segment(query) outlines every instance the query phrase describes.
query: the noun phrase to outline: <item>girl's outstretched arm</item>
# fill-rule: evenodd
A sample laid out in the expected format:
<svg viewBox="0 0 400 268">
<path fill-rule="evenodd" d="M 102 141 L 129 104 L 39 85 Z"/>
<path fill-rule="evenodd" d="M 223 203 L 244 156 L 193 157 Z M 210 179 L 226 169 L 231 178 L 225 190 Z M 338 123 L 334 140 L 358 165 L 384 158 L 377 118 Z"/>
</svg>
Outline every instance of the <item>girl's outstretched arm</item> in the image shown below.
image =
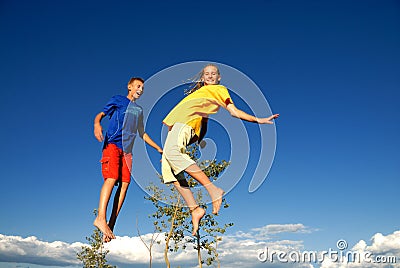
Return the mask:
<svg viewBox="0 0 400 268">
<path fill-rule="evenodd" d="M 278 118 L 279 116 L 279 114 L 275 114 L 269 117 L 265 118 L 258 118 L 243 111 L 235 107 L 234 104 L 230 103 L 231 104 L 228 104 L 226 108 L 230 113 L 232 116 L 249 122 L 254 122 L 260 124 L 273 124 L 272 120 Z"/>
</svg>

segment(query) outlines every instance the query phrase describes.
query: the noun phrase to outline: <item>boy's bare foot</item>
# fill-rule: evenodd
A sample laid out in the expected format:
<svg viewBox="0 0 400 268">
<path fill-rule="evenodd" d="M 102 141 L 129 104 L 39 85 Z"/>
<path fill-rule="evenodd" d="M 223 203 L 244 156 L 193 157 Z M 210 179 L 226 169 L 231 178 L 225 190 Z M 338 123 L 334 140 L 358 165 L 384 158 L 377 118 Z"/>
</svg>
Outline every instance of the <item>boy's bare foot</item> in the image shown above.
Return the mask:
<svg viewBox="0 0 400 268">
<path fill-rule="evenodd" d="M 199 227 L 199 223 L 201 219 L 205 214 L 205 210 L 202 208 L 198 206 L 192 209 L 191 210 L 192 220 L 193 228 L 192 235 L 195 236 L 197 232 Z"/>
<path fill-rule="evenodd" d="M 106 243 L 111 241 L 113 239 L 103 234 L 103 242 L 104 242 Z M 114 232 L 113 230 L 114 226 L 111 226 L 109 221 L 107 224 L 109 227 L 112 233 Z M 115 225 L 115 222 L 114 223 Z"/>
<path fill-rule="evenodd" d="M 109 237 L 104 234 L 103 235 L 103 242 L 106 243 L 110 242 L 111 240 Z"/>
<path fill-rule="evenodd" d="M 220 209 L 222 203 L 222 199 L 224 192 L 222 189 L 218 188 L 214 192 L 212 198 L 213 212 L 211 212 L 217 216 Z"/>
<path fill-rule="evenodd" d="M 100 220 L 97 216 L 96 218 L 93 224 L 94 224 L 94 226 L 98 228 L 103 234 L 103 242 L 109 242 L 110 240 L 115 238 L 115 236 L 104 219 L 104 221 Z"/>
</svg>

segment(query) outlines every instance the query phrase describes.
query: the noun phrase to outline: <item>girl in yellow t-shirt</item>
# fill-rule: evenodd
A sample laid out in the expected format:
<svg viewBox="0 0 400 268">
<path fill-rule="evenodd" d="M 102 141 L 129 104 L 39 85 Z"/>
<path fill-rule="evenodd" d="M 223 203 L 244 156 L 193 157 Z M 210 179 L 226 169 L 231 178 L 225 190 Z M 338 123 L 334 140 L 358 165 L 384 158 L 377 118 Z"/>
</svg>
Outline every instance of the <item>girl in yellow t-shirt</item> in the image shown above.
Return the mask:
<svg viewBox="0 0 400 268">
<path fill-rule="evenodd" d="M 193 236 L 197 233 L 199 222 L 205 213 L 204 209 L 199 207 L 183 175 L 183 170 L 205 187 L 209 194 L 212 200 L 213 210 L 213 214 L 218 214 L 222 202 L 223 190 L 215 186 L 197 165 L 185 152 L 186 146 L 196 141 L 200 143 L 206 131 L 208 116 L 218 112 L 219 108 L 222 107 L 229 111 L 232 116 L 243 120 L 260 124 L 273 124 L 272 120 L 278 117 L 279 113 L 266 118 L 258 118 L 248 114 L 236 108 L 233 103 L 227 88 L 219 84 L 221 77 L 218 67 L 212 64 L 208 64 L 202 70 L 200 74 L 200 81 L 181 102 L 176 105 L 162 122 L 170 128 L 164 146 L 162 160 L 162 174 L 164 183 L 173 183 L 176 188 L 184 199 L 191 212 L 193 227 Z"/>
</svg>

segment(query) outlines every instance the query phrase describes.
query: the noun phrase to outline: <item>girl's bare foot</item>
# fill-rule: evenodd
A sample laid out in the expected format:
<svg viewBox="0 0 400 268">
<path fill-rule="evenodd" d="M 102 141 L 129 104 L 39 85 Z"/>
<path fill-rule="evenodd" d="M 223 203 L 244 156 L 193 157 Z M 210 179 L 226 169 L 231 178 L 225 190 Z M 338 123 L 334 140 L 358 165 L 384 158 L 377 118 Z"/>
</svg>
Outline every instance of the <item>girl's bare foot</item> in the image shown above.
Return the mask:
<svg viewBox="0 0 400 268">
<path fill-rule="evenodd" d="M 108 242 L 112 239 L 115 239 L 115 237 L 113 233 L 109 227 L 106 221 L 105 220 L 103 221 L 96 217 L 96 218 L 93 224 L 94 224 L 94 226 L 98 228 L 103 234 L 103 242 Z"/>
<path fill-rule="evenodd" d="M 192 209 L 191 210 L 192 220 L 193 228 L 192 235 L 195 236 L 197 232 L 199 227 L 199 223 L 201 219 L 205 214 L 205 210 L 202 208 L 198 206 Z"/>
<path fill-rule="evenodd" d="M 220 209 L 222 203 L 222 199 L 224 192 L 222 189 L 218 188 L 213 192 L 212 197 L 213 212 L 211 212 L 217 216 Z"/>
</svg>

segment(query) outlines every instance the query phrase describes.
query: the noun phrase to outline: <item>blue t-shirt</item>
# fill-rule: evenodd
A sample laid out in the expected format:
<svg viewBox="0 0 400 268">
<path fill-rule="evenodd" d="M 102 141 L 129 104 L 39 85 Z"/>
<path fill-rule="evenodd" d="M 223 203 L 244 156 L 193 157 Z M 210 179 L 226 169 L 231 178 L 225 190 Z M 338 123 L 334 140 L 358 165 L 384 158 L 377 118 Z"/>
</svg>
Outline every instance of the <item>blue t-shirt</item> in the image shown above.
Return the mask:
<svg viewBox="0 0 400 268">
<path fill-rule="evenodd" d="M 137 133 L 139 127 L 143 127 L 143 109 L 138 105 L 134 102 L 132 102 L 125 96 L 117 95 L 112 97 L 108 103 L 105 106 L 103 110 L 106 116 L 109 116 L 110 120 L 109 126 L 105 136 L 104 147 L 109 143 L 115 144 L 118 148 L 122 149 L 125 153 L 131 153 L 133 148 L 134 143 Z"/>
</svg>

